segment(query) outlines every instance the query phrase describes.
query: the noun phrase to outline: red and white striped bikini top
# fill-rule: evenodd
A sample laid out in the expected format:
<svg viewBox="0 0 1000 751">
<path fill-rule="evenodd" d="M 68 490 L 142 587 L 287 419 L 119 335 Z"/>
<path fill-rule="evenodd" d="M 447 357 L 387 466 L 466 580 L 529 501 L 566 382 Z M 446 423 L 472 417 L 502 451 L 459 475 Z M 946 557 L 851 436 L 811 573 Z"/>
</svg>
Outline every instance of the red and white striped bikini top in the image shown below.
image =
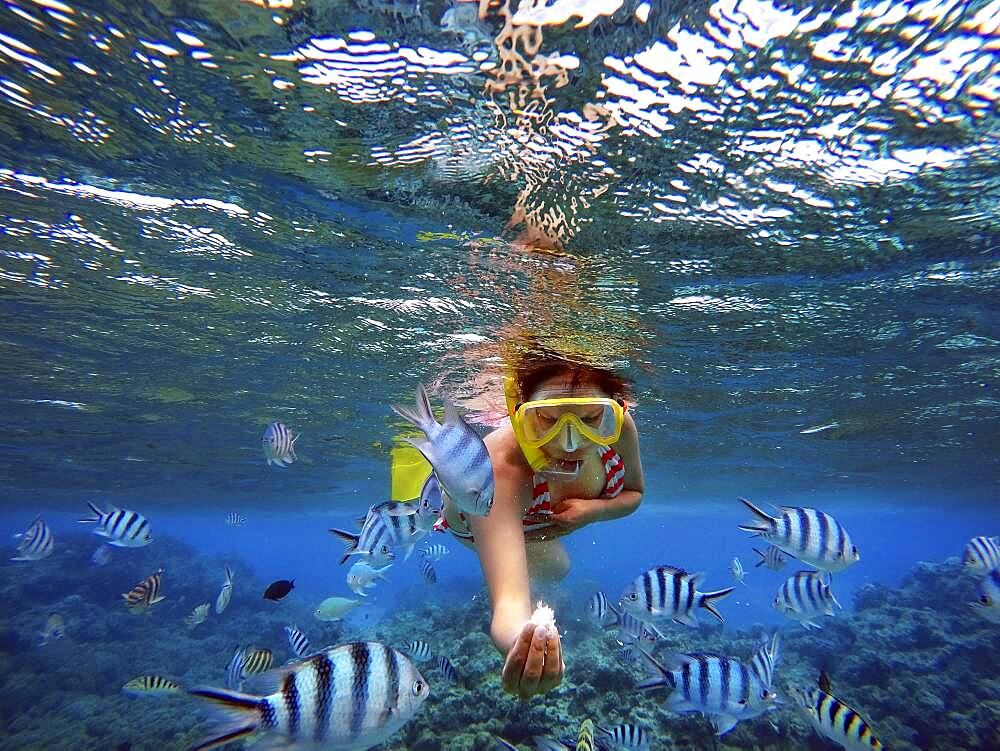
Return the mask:
<svg viewBox="0 0 1000 751">
<path fill-rule="evenodd" d="M 621 493 L 624 484 L 625 468 L 622 458 L 614 448 L 599 445 L 597 447 L 605 472 L 605 485 L 599 497 L 603 499 L 612 499 Z M 532 505 L 524 516 L 539 515 L 547 515 L 552 513 L 551 502 L 551 496 L 547 480 L 541 473 L 535 473 L 533 477 Z M 529 521 L 525 518 L 523 524 L 526 530 L 548 526 L 547 522 L 535 522 Z"/>
</svg>

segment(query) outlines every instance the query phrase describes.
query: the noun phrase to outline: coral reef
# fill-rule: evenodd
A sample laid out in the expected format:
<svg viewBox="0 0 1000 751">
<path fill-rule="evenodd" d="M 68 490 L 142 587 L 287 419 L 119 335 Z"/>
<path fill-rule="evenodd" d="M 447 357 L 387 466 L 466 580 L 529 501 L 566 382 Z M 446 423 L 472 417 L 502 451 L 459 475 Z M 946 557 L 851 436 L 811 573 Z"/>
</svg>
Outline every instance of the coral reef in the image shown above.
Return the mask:
<svg viewBox="0 0 1000 751">
<path fill-rule="evenodd" d="M 166 538 L 139 550 L 117 551 L 108 566 L 96 567 L 89 561 L 97 538 L 80 536 L 63 539 L 52 558 L 0 568 L 0 692 L 5 710 L 1 749 L 183 749 L 204 736 L 209 723 L 203 706 L 185 697 L 137 698 L 122 694 L 122 684 L 142 673 L 155 673 L 187 685 L 223 685 L 227 664 L 237 643 L 271 648 L 279 664 L 292 657 L 282 627 L 298 623 L 316 647 L 366 637 L 399 647 L 414 639 L 428 642 L 435 658 L 420 665 L 433 690 L 423 710 L 383 748 L 395 751 L 494 749 L 494 734 L 530 749 L 533 734 L 570 734 L 585 717 L 607 727 L 620 722 L 639 723 L 652 733 L 656 749 L 834 749 L 813 732 L 804 714 L 787 698 L 777 712 L 744 723 L 717 739 L 708 721 L 697 715 L 679 717 L 662 708 L 666 690 L 643 692 L 634 688 L 640 671 L 620 660 L 613 634 L 600 631 L 586 619 L 587 592 L 579 587 L 547 590 L 543 597 L 554 607 L 565 645 L 566 681 L 550 694 L 524 703 L 502 692 L 497 677 L 501 661 L 484 629 L 489 617 L 486 596 L 459 603 L 426 599 L 425 592 L 397 603 L 393 615 L 363 630 L 353 623 L 323 624 L 312 618 L 311 605 L 301 598 L 273 604 L 260 598 L 265 585 L 244 561 L 208 559 L 182 543 Z M 814 685 L 820 669 L 827 670 L 836 696 L 866 716 L 885 747 L 898 751 L 999 748 L 1000 740 L 1000 630 L 967 607 L 977 585 L 957 561 L 918 564 L 897 588 L 871 584 L 859 591 L 853 609 L 814 632 L 785 628 L 775 685 L 784 698 L 790 685 Z M 669 627 L 654 651 L 710 651 L 749 660 L 765 629 L 735 631 L 706 623 L 697 628 Z M 167 599 L 141 615 L 127 612 L 120 594 L 157 568 L 164 567 L 163 591 Z M 228 609 L 191 628 L 183 622 L 194 606 L 214 595 L 222 583 L 224 562 L 234 569 L 236 584 Z M 37 634 L 51 613 L 59 613 L 66 621 L 66 637 L 38 647 Z M 460 680 L 448 684 L 434 665 L 441 655 L 452 661 Z"/>
</svg>

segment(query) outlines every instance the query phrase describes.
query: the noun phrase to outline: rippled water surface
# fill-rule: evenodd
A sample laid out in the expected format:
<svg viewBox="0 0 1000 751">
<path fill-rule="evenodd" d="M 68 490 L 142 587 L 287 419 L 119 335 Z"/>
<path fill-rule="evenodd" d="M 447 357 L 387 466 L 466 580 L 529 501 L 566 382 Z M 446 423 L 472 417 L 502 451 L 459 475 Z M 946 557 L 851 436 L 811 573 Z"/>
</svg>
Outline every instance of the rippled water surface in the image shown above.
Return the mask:
<svg viewBox="0 0 1000 751">
<path fill-rule="evenodd" d="M 492 2 L 283 0 L 119 3 L 10 0 L 0 10 L 0 394 L 3 404 L 0 473 L 7 503 L 36 493 L 77 508 L 83 493 L 143 494 L 149 504 L 170 504 L 178 479 L 191 494 L 235 494 L 243 505 L 274 505 L 261 487 L 307 504 L 361 478 L 382 477 L 400 425 L 387 408 L 424 380 L 485 415 L 497 408 L 501 344 L 529 335 L 620 368 L 634 379 L 647 473 L 666 482 L 654 496 L 744 487 L 785 494 L 803 488 L 928 489 L 990 503 L 998 479 L 998 120 L 1000 4 L 993 2 L 778 3 L 767 0 L 655 3 L 626 0 Z M 277 418 L 301 432 L 302 461 L 278 480 L 262 467 L 259 432 Z"/>
</svg>

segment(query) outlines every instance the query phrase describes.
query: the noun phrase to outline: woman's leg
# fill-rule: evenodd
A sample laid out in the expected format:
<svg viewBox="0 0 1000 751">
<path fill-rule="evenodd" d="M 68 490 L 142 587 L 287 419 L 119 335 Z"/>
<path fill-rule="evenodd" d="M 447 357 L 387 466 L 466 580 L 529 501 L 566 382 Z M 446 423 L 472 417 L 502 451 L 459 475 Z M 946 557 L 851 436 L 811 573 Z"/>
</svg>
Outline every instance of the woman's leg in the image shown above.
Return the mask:
<svg viewBox="0 0 1000 751">
<path fill-rule="evenodd" d="M 564 547 L 560 541 L 556 539 L 529 542 L 526 546 L 528 568 L 531 579 L 538 581 L 551 582 L 558 582 L 565 578 L 570 568 L 570 560 Z"/>
</svg>

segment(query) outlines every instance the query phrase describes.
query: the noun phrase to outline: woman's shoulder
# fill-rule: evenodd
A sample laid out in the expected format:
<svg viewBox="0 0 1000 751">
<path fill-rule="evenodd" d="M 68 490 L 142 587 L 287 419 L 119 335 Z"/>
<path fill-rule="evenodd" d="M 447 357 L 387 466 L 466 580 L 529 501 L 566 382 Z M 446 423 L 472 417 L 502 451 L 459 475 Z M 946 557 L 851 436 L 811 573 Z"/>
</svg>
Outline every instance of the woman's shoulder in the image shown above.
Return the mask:
<svg viewBox="0 0 1000 751">
<path fill-rule="evenodd" d="M 532 476 L 532 472 L 518 444 L 508 420 L 486 437 L 485 441 L 493 467 L 495 477 L 518 481 L 527 479 Z"/>
</svg>

